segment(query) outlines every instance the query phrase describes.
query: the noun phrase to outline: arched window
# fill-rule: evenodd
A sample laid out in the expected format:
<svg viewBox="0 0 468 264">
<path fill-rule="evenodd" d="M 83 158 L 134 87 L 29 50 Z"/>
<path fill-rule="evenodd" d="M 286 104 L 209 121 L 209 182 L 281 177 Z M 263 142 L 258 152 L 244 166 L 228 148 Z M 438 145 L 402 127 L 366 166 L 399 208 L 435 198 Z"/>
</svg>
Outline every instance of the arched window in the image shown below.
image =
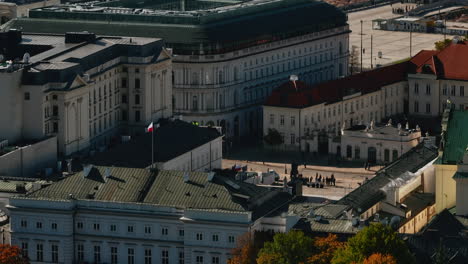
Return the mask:
<svg viewBox="0 0 468 264">
<path fill-rule="evenodd" d="M 389 149 L 385 149 L 384 152 L 384 162 L 389 162 L 390 160 L 390 151 Z"/>
<path fill-rule="evenodd" d="M 396 161 L 398 158 L 398 150 L 394 149 L 392 152 L 392 161 Z"/>
<path fill-rule="evenodd" d="M 349 160 L 350 159 L 352 158 L 352 146 L 348 145 L 347 144 L 346 153 L 347 153 L 346 156 Z"/>
</svg>

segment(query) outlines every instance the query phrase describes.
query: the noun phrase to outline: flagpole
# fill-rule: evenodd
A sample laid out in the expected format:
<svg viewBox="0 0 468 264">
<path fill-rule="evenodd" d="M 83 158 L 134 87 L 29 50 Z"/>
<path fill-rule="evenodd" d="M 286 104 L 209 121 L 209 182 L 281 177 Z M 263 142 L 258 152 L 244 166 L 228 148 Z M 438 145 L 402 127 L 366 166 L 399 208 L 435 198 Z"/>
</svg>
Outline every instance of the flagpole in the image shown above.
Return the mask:
<svg viewBox="0 0 468 264">
<path fill-rule="evenodd" d="M 153 124 L 152 132 L 151 137 L 152 135 L 152 160 L 151 169 L 154 170 L 154 126 Z"/>
</svg>

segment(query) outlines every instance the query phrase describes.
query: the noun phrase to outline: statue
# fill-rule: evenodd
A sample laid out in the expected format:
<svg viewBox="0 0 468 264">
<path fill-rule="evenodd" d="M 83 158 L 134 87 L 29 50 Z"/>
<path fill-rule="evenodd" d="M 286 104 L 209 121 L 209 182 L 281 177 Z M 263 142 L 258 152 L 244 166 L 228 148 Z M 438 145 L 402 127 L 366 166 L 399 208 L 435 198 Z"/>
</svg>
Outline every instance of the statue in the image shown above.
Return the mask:
<svg viewBox="0 0 468 264">
<path fill-rule="evenodd" d="M 409 123 L 407 121 L 406 124 L 405 129 L 408 130 L 409 130 Z"/>
<path fill-rule="evenodd" d="M 385 126 L 392 126 L 392 121 L 391 117 L 388 121 L 387 125 Z"/>
</svg>

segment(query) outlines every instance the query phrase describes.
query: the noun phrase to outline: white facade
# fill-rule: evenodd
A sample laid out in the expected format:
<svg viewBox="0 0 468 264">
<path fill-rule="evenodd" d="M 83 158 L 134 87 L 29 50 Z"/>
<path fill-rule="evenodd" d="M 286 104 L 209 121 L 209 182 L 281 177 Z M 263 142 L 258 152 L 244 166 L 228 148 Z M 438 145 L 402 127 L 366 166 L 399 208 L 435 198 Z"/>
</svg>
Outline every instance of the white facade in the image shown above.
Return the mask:
<svg viewBox="0 0 468 264">
<path fill-rule="evenodd" d="M 156 54 L 146 57 L 120 57 L 107 61 L 100 61 L 99 65 L 86 71 L 81 76 L 77 75 L 72 83 L 55 83 L 50 81 L 40 85 L 25 85 L 20 81 L 23 75 L 24 67 L 11 72 L 0 72 L 0 82 L 2 86 L 0 93 L 0 111 L 3 113 L 0 118 L 2 124 L 0 137 L 8 140 L 12 143 L 24 139 L 40 139 L 46 136 L 57 136 L 59 154 L 66 156 L 81 150 L 94 149 L 105 146 L 121 134 L 132 134 L 142 130 L 151 120 L 170 117 L 172 113 L 171 99 L 172 95 L 171 77 L 172 69 L 171 56 L 164 48 L 157 59 L 153 60 Z M 84 45 L 77 50 L 88 54 L 88 46 Z M 136 37 L 134 43 L 138 41 Z"/>
<path fill-rule="evenodd" d="M 443 79 L 437 79 L 436 75 L 426 74 L 408 74 L 409 94 L 409 114 L 414 115 L 425 116 L 430 117 L 441 116 L 447 105 L 447 100 L 450 100 L 457 110 L 465 110 L 468 106 L 468 81 Z"/>
<path fill-rule="evenodd" d="M 183 154 L 168 161 L 164 162 L 157 163 L 156 167 L 161 170 L 168 170 L 191 171 L 210 171 L 214 169 L 222 169 L 222 136 L 221 136 L 211 141 L 193 149 Z"/>
<path fill-rule="evenodd" d="M 267 135 L 269 129 L 275 129 L 283 136 L 284 147 L 289 148 L 299 148 L 303 151 L 308 152 L 336 153 L 336 149 L 332 149 L 332 139 L 337 136 L 342 128 L 348 128 L 353 125 L 362 124 L 370 124 L 371 121 L 379 121 L 384 119 L 389 116 L 403 113 L 406 82 L 400 82 L 382 87 L 377 91 L 365 94 L 357 93 L 344 97 L 340 101 L 331 103 L 322 103 L 303 108 L 294 108 L 270 106 L 263 106 L 263 121 L 264 135 Z"/>
<path fill-rule="evenodd" d="M 399 129 L 392 126 L 385 126 L 381 127 L 369 127 L 365 129 L 353 130 L 343 130 L 341 137 L 340 147 L 340 151 L 335 153 L 344 159 L 353 160 L 363 160 L 372 162 L 389 163 L 397 160 L 402 155 L 417 145 L 421 142 L 421 134 L 420 130 L 407 130 L 403 128 Z"/>
<path fill-rule="evenodd" d="M 196 121 L 203 125 L 209 124 L 222 126 L 227 137 L 235 137 L 248 134 L 253 135 L 261 134 L 262 124 L 262 114 L 260 106 L 275 86 L 281 84 L 292 74 L 298 75 L 301 79 L 308 83 L 317 83 L 347 75 L 349 25 L 329 30 L 260 45 L 223 54 L 191 56 L 185 55 L 177 55 L 173 61 L 174 76 L 173 91 L 174 113 L 182 114 L 187 121 Z"/>
</svg>

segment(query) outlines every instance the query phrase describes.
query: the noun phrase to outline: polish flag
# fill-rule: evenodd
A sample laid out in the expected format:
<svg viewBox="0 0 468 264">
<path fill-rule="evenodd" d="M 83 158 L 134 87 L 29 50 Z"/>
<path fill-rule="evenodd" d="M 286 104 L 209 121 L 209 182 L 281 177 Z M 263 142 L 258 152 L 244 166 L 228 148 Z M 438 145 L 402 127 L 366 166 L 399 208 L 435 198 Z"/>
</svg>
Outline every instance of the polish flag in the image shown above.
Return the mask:
<svg viewBox="0 0 468 264">
<path fill-rule="evenodd" d="M 153 132 L 154 126 L 153 127 L 153 122 L 151 122 L 149 126 L 148 125 L 147 130 L 148 134 L 149 132 Z"/>
</svg>

